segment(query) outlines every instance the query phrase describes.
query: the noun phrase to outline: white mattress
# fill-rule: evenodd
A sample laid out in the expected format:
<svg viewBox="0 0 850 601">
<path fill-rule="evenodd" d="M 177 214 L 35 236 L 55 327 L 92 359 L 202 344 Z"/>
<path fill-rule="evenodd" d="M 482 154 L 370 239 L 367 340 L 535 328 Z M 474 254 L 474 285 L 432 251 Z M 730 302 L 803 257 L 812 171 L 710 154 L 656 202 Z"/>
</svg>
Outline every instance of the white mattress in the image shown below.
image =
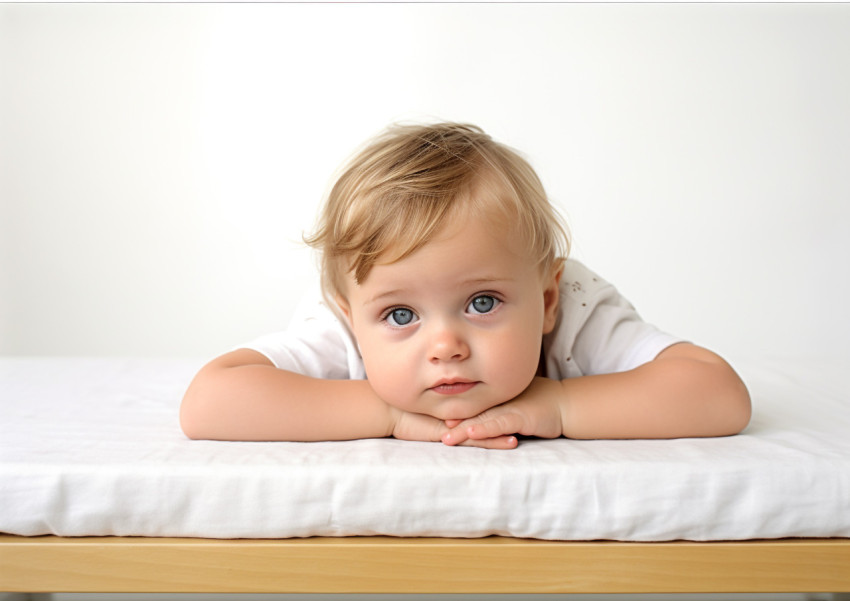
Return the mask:
<svg viewBox="0 0 850 601">
<path fill-rule="evenodd" d="M 765 361 L 737 365 L 754 397 L 754 420 L 743 435 L 721 439 L 686 439 L 670 441 L 523 441 L 516 451 L 491 451 L 385 439 L 327 443 L 248 443 L 188 441 L 177 427 L 179 399 L 200 361 L 51 359 L 0 359 L 0 531 L 23 535 L 112 535 L 275 538 L 282 537 L 368 535 L 479 537 L 491 534 L 565 540 L 612 539 L 638 541 L 850 536 L 850 388 L 841 362 Z"/>
</svg>

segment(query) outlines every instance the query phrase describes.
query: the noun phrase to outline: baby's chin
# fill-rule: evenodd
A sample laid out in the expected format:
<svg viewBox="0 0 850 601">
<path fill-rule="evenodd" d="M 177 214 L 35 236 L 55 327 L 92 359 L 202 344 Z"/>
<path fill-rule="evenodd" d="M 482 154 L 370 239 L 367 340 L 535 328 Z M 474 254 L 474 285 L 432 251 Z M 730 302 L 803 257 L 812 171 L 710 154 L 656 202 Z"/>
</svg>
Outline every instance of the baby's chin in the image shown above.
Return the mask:
<svg viewBox="0 0 850 601">
<path fill-rule="evenodd" d="M 490 409 L 503 403 L 505 401 L 477 404 L 471 407 L 469 402 L 458 401 L 460 402 L 445 403 L 447 404 L 435 408 L 431 415 L 444 421 L 453 420 L 462 421 L 473 418 Z"/>
</svg>

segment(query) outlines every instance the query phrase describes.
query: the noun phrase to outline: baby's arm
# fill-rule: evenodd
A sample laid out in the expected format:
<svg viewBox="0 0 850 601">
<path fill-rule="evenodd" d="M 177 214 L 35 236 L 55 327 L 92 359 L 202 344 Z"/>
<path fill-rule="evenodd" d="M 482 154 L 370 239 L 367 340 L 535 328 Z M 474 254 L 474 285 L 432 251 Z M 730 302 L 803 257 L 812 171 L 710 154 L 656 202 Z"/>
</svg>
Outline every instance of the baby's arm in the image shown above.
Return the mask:
<svg viewBox="0 0 850 601">
<path fill-rule="evenodd" d="M 228 353 L 210 362 L 200 370 L 185 393 L 180 412 L 181 425 L 185 434 L 194 439 L 260 441 L 321 441 L 384 437 L 391 436 L 405 440 L 438 441 L 449 430 L 444 422 L 429 416 L 407 413 L 389 405 L 376 395 L 367 380 L 326 380 L 314 378 L 276 368 L 263 354 L 251 350 L 243 349 Z M 481 440 L 466 440 L 464 445 L 490 448 L 509 448 L 516 445 L 515 437 L 497 436 Z"/>
<path fill-rule="evenodd" d="M 748 424 L 751 414 L 750 397 L 743 382 L 728 364 L 712 352 L 691 344 L 675 344 L 661 352 L 655 360 L 627 372 L 581 377 L 558 381 L 539 378 L 519 397 L 460 424 L 450 423 L 453 428 L 442 440 L 448 444 L 455 444 L 468 438 L 478 439 L 515 433 L 545 437 L 563 436 L 579 439 L 666 438 L 724 436 L 738 433 Z"/>
<path fill-rule="evenodd" d="M 392 435 L 393 424 L 391 408 L 379 398 L 365 380 L 322 380 L 278 369 L 262 354 L 252 350 L 242 349 L 226 354 L 210 362 L 200 370 L 185 393 L 180 412 L 181 425 L 187 436 L 194 439 L 311 441 L 382 437 Z"/>
</svg>

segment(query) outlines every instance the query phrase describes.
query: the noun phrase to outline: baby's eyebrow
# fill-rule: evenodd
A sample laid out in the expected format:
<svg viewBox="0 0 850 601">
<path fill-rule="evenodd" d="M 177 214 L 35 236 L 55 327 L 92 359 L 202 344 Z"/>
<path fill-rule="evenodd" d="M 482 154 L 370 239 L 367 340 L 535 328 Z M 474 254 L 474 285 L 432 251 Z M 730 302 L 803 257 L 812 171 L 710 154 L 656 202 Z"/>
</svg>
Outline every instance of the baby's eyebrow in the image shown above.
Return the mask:
<svg viewBox="0 0 850 601">
<path fill-rule="evenodd" d="M 498 275 L 484 275 L 465 279 L 458 283 L 458 287 L 464 288 L 469 287 L 509 283 L 515 281 L 515 278 Z M 369 298 L 364 301 L 364 305 L 370 305 L 386 299 L 405 295 L 410 292 L 403 288 L 395 288 L 386 291 L 380 292 Z"/>
<path fill-rule="evenodd" d="M 481 277 L 476 277 L 465 280 L 460 283 L 464 286 L 473 285 L 478 285 L 500 283 L 507 283 L 515 281 L 516 278 L 499 276 L 485 276 Z"/>
<path fill-rule="evenodd" d="M 388 298 L 397 296 L 405 294 L 405 289 L 392 289 L 387 291 L 379 293 L 367 299 L 364 303 L 365 305 L 369 305 Z"/>
</svg>

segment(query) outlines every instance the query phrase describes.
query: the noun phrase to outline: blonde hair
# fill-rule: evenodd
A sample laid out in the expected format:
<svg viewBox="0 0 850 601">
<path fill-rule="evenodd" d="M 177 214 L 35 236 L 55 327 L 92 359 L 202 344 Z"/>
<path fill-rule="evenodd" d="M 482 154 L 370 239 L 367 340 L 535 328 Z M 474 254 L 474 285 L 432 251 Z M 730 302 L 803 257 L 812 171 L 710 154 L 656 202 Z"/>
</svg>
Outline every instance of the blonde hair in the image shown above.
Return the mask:
<svg viewBox="0 0 850 601">
<path fill-rule="evenodd" d="M 322 289 L 330 301 L 336 294 L 344 295 L 346 274 L 352 272 L 356 283 L 363 283 L 376 262 L 391 263 L 403 259 L 432 240 L 446 220 L 462 210 L 474 210 L 489 216 L 496 214 L 513 226 L 543 273 L 558 269 L 569 250 L 569 239 L 566 227 L 550 203 L 534 170 L 517 152 L 495 141 L 475 125 L 441 123 L 432 125 L 394 125 L 373 140 L 349 162 L 328 195 L 315 232 L 304 241 L 321 252 Z"/>
</svg>

